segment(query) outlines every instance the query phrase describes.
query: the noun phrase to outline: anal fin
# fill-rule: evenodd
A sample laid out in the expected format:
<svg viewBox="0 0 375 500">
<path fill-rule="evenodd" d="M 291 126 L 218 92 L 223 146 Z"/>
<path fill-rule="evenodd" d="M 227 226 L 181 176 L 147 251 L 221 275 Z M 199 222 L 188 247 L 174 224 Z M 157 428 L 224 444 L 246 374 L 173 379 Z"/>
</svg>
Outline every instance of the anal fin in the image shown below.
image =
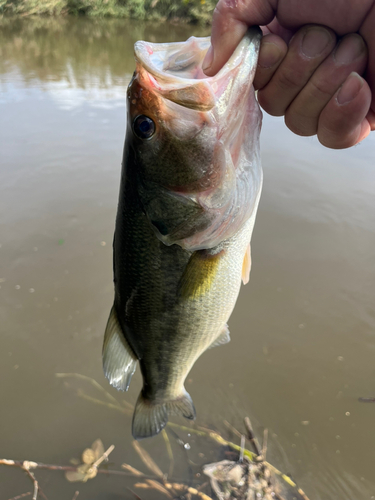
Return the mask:
<svg viewBox="0 0 375 500">
<path fill-rule="evenodd" d="M 228 326 L 229 325 L 225 325 L 225 326 L 219 335 L 208 348 L 209 349 L 213 348 L 217 346 L 223 345 L 230 342 L 230 334 Z"/>
<path fill-rule="evenodd" d="M 137 358 L 133 352 L 125 338 L 118 320 L 115 308 L 113 305 L 108 321 L 105 332 L 102 355 L 104 373 L 110 384 L 118 390 L 127 391 L 129 387 L 132 376 L 136 368 Z"/>
<path fill-rule="evenodd" d="M 250 244 L 249 242 L 244 258 L 242 268 L 242 281 L 245 286 L 249 281 L 250 277 L 251 263 L 251 251 Z"/>
</svg>

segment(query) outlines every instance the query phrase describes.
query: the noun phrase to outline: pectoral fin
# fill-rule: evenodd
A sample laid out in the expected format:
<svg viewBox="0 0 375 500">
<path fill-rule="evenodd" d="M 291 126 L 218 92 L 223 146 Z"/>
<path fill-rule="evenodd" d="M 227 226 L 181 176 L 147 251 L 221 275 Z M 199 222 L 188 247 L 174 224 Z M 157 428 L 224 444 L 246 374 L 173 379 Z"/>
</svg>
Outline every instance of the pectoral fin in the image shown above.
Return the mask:
<svg viewBox="0 0 375 500">
<path fill-rule="evenodd" d="M 247 247 L 243 262 L 242 269 L 242 281 L 245 286 L 249 281 L 251 266 L 251 253 L 250 242 L 248 246 L 249 247 Z"/>
<path fill-rule="evenodd" d="M 136 368 L 137 359 L 125 338 L 118 320 L 115 307 L 113 306 L 109 317 L 105 333 L 102 353 L 104 373 L 110 384 L 118 390 L 127 391 L 133 374 Z"/>
<path fill-rule="evenodd" d="M 200 250 L 193 253 L 190 258 L 179 283 L 178 292 L 181 297 L 195 299 L 208 293 L 211 289 L 214 278 L 217 272 L 218 266 L 225 252 L 225 249 L 215 254 L 211 254 L 205 250 Z"/>
</svg>

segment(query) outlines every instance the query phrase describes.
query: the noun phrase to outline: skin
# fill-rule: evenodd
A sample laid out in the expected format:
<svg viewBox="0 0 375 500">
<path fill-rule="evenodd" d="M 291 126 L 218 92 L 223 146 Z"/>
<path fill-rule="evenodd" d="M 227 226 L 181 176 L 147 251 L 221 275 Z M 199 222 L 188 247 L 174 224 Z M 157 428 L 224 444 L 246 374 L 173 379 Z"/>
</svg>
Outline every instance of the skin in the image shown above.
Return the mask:
<svg viewBox="0 0 375 500">
<path fill-rule="evenodd" d="M 348 148 L 360 142 L 375 128 L 375 27 L 375 0 L 275 0 L 219 0 L 213 15 L 212 34 L 212 46 L 206 56 L 203 67 L 207 76 L 215 75 L 227 60 L 249 25 L 260 24 L 264 34 L 254 86 L 258 91 L 259 102 L 265 111 L 274 116 L 284 116 L 286 125 L 295 133 L 302 136 L 316 135 L 324 146 L 337 149 Z"/>
</svg>

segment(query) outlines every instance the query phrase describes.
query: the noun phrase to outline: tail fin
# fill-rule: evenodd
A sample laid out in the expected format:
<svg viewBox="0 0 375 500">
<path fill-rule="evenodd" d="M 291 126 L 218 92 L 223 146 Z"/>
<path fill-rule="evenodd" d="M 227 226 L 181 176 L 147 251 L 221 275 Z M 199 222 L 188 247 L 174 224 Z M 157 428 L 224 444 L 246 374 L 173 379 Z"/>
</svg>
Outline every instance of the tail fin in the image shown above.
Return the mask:
<svg viewBox="0 0 375 500">
<path fill-rule="evenodd" d="M 195 419 L 196 414 L 193 402 L 189 394 L 185 391 L 181 396 L 173 400 L 157 402 L 151 401 L 145 398 L 141 392 L 136 403 L 132 425 L 132 431 L 133 437 L 137 440 L 153 436 L 161 432 L 168 422 L 168 415 L 181 415 L 188 419 L 193 420 Z"/>
</svg>

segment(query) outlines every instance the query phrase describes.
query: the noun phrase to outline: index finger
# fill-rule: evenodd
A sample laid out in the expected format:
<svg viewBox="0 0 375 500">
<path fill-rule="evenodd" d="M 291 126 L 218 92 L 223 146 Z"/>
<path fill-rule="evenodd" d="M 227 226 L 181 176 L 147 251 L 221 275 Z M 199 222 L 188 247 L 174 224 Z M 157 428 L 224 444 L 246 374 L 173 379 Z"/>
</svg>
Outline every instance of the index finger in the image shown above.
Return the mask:
<svg viewBox="0 0 375 500">
<path fill-rule="evenodd" d="M 271 22 L 275 15 L 278 0 L 219 0 L 213 14 L 211 41 L 211 46 L 203 62 L 203 70 L 207 76 L 212 76 L 218 72 L 227 61 L 244 35 L 248 27 L 252 25 L 265 25 Z"/>
</svg>

